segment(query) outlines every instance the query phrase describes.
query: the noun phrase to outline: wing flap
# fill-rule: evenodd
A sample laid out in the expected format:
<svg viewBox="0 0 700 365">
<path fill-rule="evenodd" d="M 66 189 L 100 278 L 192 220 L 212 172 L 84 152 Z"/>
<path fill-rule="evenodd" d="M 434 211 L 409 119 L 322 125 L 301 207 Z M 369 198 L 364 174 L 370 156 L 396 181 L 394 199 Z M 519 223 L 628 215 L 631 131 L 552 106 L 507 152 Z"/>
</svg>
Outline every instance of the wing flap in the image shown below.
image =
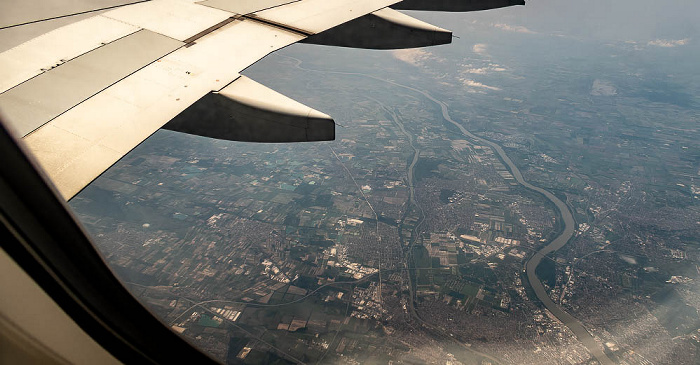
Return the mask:
<svg viewBox="0 0 700 365">
<path fill-rule="evenodd" d="M 211 7 L 237 14 L 243 15 L 275 7 L 294 2 L 300 0 L 205 0 L 205 1 L 196 2 L 202 5 Z"/>
<path fill-rule="evenodd" d="M 96 16 L 49 32 L 0 54 L 0 93 L 4 92 L 13 87 L 58 65 L 120 38 L 136 32 L 140 28 L 100 16 Z"/>
<path fill-rule="evenodd" d="M 55 118 L 25 137 L 25 142 L 65 199 L 69 199 L 132 149 L 188 107 L 213 90 L 219 90 L 236 79 L 244 68 L 273 51 L 300 40 L 303 36 L 272 26 L 249 20 L 236 20 L 201 38 L 192 47 L 183 47 L 154 62 Z"/>
<path fill-rule="evenodd" d="M 102 16 L 110 18 L 164 35 L 182 41 L 202 32 L 216 24 L 223 22 L 234 14 L 222 10 L 200 5 L 190 2 L 175 0 L 153 0 L 150 1 L 116 9 L 102 14 Z"/>
<path fill-rule="evenodd" d="M 182 46 L 183 43 L 150 31 L 141 30 L 84 54 L 13 88 L 0 95 L 0 108 L 18 134 L 24 136 L 52 119 L 144 66 Z"/>
<path fill-rule="evenodd" d="M 353 1 L 341 0 L 301 0 L 286 5 L 254 13 L 254 17 L 271 23 L 283 25 L 289 28 L 299 30 L 309 35 L 319 33 L 338 25 L 394 4 L 401 0 L 357 0 Z"/>
</svg>

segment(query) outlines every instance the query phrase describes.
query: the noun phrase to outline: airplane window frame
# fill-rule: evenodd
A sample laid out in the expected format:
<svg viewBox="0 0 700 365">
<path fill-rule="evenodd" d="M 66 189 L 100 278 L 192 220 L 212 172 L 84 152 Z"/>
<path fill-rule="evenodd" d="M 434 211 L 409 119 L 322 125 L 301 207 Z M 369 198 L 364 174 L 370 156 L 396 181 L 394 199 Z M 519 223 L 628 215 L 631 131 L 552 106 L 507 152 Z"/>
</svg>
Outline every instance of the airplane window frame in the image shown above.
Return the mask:
<svg viewBox="0 0 700 365">
<path fill-rule="evenodd" d="M 4 156 L 0 168 L 0 246 L 77 324 L 101 346 L 117 359 L 125 363 L 163 364 L 171 363 L 217 364 L 217 362 L 168 328 L 152 313 L 132 296 L 116 277 L 101 256 L 80 224 L 58 196 L 57 192 L 18 141 L 0 119 L 0 155 Z"/>
</svg>

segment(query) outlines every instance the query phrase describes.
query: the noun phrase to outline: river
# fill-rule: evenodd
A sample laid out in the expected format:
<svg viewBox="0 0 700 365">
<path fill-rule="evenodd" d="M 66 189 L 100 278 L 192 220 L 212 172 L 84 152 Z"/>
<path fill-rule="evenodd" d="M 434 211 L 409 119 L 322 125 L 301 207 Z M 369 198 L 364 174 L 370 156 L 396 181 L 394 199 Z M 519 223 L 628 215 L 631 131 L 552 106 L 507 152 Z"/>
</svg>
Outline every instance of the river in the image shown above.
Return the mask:
<svg viewBox="0 0 700 365">
<path fill-rule="evenodd" d="M 478 142 L 489 146 L 496 152 L 519 184 L 526 188 L 542 195 L 554 204 L 561 218 L 564 228 L 550 243 L 543 247 L 527 260 L 525 267 L 527 278 L 537 297 L 544 306 L 560 321 L 569 328 L 600 364 L 607 365 L 613 365 L 614 363 L 603 350 L 602 346 L 586 329 L 581 322 L 560 307 L 550 299 L 542 283 L 536 275 L 536 268 L 546 255 L 563 247 L 573 236 L 575 232 L 575 222 L 572 214 L 568 206 L 551 192 L 531 184 L 524 179 L 521 172 L 499 144 L 473 134 L 460 124 L 454 121 L 449 114 L 448 106 L 425 91 L 367 74 L 348 72 L 315 70 L 303 68 L 300 60 L 292 58 L 297 62 L 295 67 L 307 71 L 359 76 L 369 78 L 413 91 L 420 94 L 440 106 L 443 119 L 458 128 L 462 134 Z M 411 198 L 413 198 L 413 186 L 412 182 L 413 168 L 420 153 L 414 148 L 415 154 L 409 169 L 409 186 L 411 190 Z"/>
<path fill-rule="evenodd" d="M 550 312 L 569 328 L 599 362 L 605 365 L 611 365 L 615 363 L 604 353 L 602 347 L 577 319 L 565 311 L 550 299 L 542 283 L 536 275 L 536 268 L 546 255 L 561 248 L 571 239 L 575 232 L 575 221 L 569 208 L 563 201 L 547 190 L 531 184 L 524 179 L 520 170 L 508 156 L 500 145 L 486 139 L 474 135 L 450 117 L 447 105 L 425 92 L 414 89 L 432 101 L 441 106 L 443 118 L 458 128 L 466 136 L 489 146 L 496 152 L 519 184 L 542 195 L 554 204 L 560 215 L 564 228 L 560 234 L 549 243 L 538 251 L 526 262 L 525 267 L 528 280 L 537 297 Z"/>
<path fill-rule="evenodd" d="M 574 333 L 592 355 L 603 365 L 611 365 L 615 363 L 605 354 L 601 345 L 586 329 L 578 320 L 560 307 L 550 299 L 542 283 L 536 275 L 536 268 L 546 255 L 563 247 L 575 233 L 575 221 L 569 208 L 563 201 L 547 190 L 531 184 L 524 179 L 520 170 L 508 156 L 501 146 L 496 143 L 474 135 L 461 125 L 452 119 L 446 104 L 436 99 L 427 92 L 369 75 L 365 76 L 382 81 L 417 92 L 439 105 L 444 119 L 456 127 L 466 136 L 474 140 L 489 146 L 496 152 L 519 184 L 542 195 L 554 204 L 560 215 L 564 228 L 561 233 L 549 243 L 538 251 L 526 262 L 525 267 L 528 280 L 537 297 L 548 310 Z"/>
</svg>

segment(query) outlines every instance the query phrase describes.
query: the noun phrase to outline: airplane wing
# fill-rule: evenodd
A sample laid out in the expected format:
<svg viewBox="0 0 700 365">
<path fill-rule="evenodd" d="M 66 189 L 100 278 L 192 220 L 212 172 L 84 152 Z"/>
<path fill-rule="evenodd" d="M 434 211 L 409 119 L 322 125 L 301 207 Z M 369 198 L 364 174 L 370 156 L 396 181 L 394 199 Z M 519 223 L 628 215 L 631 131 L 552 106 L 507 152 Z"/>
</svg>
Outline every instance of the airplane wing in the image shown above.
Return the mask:
<svg viewBox="0 0 700 365">
<path fill-rule="evenodd" d="M 399 0 L 152 0 L 116 7 L 41 35 L 0 54 L 0 111 L 17 137 L 22 140 L 64 199 L 68 200 L 145 139 L 161 128 L 221 139 L 258 142 L 294 142 L 334 140 L 334 123 L 331 117 L 277 93 L 239 74 L 246 68 L 268 54 L 296 42 L 378 49 L 410 48 L 450 43 L 451 32 L 410 17 L 391 8 L 402 8 Z M 479 10 L 519 4 L 518 0 L 410 0 L 403 8 L 457 11 Z"/>
</svg>

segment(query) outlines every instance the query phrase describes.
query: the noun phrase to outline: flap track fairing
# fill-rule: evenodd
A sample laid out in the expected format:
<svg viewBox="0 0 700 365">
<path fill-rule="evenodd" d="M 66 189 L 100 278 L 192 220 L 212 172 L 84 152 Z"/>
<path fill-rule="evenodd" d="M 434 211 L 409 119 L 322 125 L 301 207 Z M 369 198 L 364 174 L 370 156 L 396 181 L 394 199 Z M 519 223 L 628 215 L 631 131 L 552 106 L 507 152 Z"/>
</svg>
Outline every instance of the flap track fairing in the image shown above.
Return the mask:
<svg viewBox="0 0 700 365">
<path fill-rule="evenodd" d="M 316 44 L 369 49 L 395 49 L 412 48 L 445 44 L 451 43 L 452 32 L 416 19 L 395 10 L 384 8 L 309 37 L 301 42 Z"/>
<path fill-rule="evenodd" d="M 437 11 L 460 12 L 465 12 L 487 10 L 525 4 L 525 0 L 404 0 L 390 7 L 401 10 L 414 10 Z"/>
<path fill-rule="evenodd" d="M 270 143 L 326 141 L 335 139 L 335 123 L 330 116 L 295 101 L 242 75 L 233 82 L 217 92 L 211 92 L 193 104 L 168 123 L 162 128 L 195 135 L 226 140 L 248 142 L 266 142 Z"/>
</svg>

